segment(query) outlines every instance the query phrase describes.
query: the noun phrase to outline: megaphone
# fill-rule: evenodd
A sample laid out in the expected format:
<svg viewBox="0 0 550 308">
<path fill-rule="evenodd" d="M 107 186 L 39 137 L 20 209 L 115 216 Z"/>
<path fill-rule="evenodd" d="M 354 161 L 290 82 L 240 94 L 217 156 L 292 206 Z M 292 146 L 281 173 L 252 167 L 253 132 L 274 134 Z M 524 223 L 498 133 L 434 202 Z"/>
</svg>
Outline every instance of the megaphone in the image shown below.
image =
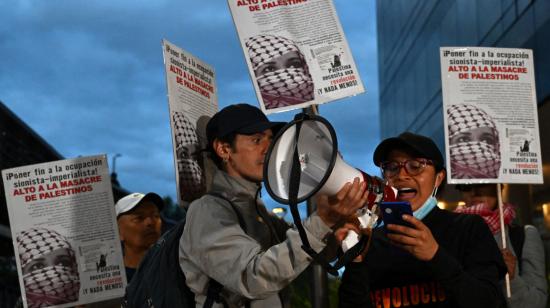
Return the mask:
<svg viewBox="0 0 550 308">
<path fill-rule="evenodd" d="M 297 203 L 303 202 L 317 193 L 335 195 L 346 182 L 351 182 L 357 177 L 365 181 L 370 193 L 367 206 L 371 208 L 374 204 L 382 200 L 387 201 L 395 201 L 395 190 L 389 186 L 386 186 L 382 179 L 370 175 L 346 163 L 338 152 L 337 139 L 334 129 L 328 121 L 320 116 L 302 114 L 297 115 L 295 119 L 279 130 L 268 150 L 264 167 L 264 183 L 267 191 L 273 199 L 283 204 L 290 204 L 291 181 L 298 180 L 291 174 L 295 156 L 297 155 L 299 166 L 299 177 L 296 199 Z"/>
<path fill-rule="evenodd" d="M 377 217 L 370 211 L 374 205 L 381 201 L 396 201 L 396 190 L 387 184 L 380 178 L 371 176 L 364 172 L 347 164 L 342 158 L 338 151 L 337 140 L 334 129 L 328 121 L 320 116 L 302 113 L 296 115 L 295 119 L 279 130 L 270 146 L 266 155 L 264 166 L 264 185 L 269 195 L 275 200 L 290 207 L 294 222 L 300 232 L 301 220 L 296 205 L 319 193 L 330 195 L 335 195 L 343 186 L 347 182 L 352 182 L 357 176 L 366 182 L 369 193 L 368 202 L 358 215 L 361 228 L 367 228 Z M 354 239 L 345 239 L 347 249 L 359 241 L 356 235 Z M 307 237 L 301 235 L 304 246 L 308 246 Z"/>
</svg>

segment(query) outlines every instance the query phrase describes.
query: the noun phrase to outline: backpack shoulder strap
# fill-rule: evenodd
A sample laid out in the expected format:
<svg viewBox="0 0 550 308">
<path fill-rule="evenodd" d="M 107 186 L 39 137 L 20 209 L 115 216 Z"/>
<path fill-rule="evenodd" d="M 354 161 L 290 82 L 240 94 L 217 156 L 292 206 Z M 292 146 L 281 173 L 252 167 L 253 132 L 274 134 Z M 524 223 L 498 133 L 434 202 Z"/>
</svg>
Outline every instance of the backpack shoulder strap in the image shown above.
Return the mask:
<svg viewBox="0 0 550 308">
<path fill-rule="evenodd" d="M 213 279 L 210 279 L 209 284 L 207 291 L 207 297 L 203 306 L 205 308 L 211 308 L 215 302 L 221 302 L 225 308 L 228 305 L 220 295 L 221 291 L 222 291 L 223 287 L 219 282 Z M 235 204 L 221 194 L 212 192 L 206 193 L 208 194 L 226 201 L 230 204 L 237 217 L 240 226 L 246 234 L 247 233 L 247 229 L 242 215 Z M 246 307 L 250 307 L 248 301 Z"/>
<path fill-rule="evenodd" d="M 517 224 L 513 224 L 509 226 L 509 235 L 511 243 L 517 258 L 518 264 L 519 273 L 521 273 L 522 269 L 522 264 L 521 260 L 522 258 L 523 246 L 525 239 L 525 231 L 523 226 Z"/>
</svg>

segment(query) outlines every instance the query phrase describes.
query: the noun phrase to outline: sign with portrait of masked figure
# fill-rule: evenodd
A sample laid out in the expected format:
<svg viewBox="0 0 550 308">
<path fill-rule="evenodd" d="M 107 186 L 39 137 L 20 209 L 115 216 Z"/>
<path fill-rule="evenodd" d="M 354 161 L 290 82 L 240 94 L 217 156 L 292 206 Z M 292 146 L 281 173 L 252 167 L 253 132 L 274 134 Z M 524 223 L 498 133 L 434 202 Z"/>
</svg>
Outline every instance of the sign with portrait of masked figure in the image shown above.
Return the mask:
<svg viewBox="0 0 550 308">
<path fill-rule="evenodd" d="M 210 175 L 209 168 L 213 168 L 201 150 L 206 147 L 205 127 L 208 121 L 218 110 L 217 91 L 214 68 L 193 55 L 166 40 L 163 40 L 163 52 L 167 86 L 171 128 L 172 132 L 173 149 L 176 173 L 176 180 L 179 205 L 186 206 L 191 202 L 204 194 L 210 181 Z"/>
<path fill-rule="evenodd" d="M 25 307 L 72 307 L 111 299 L 122 298 L 127 283 L 116 217 L 110 176 L 105 154 L 57 161 L 2 170 L 2 176 L 8 210 L 23 303 Z"/>
<path fill-rule="evenodd" d="M 263 112 L 267 114 L 295 109 L 325 103 L 365 92 L 364 88 L 335 9 L 332 0 L 253 0 L 228 0 L 229 5 L 257 96 Z"/>
<path fill-rule="evenodd" d="M 440 52 L 447 169 L 448 182 L 452 184 L 483 183 L 543 183 L 542 164 L 532 50 L 525 49 L 472 47 L 441 47 Z"/>
</svg>

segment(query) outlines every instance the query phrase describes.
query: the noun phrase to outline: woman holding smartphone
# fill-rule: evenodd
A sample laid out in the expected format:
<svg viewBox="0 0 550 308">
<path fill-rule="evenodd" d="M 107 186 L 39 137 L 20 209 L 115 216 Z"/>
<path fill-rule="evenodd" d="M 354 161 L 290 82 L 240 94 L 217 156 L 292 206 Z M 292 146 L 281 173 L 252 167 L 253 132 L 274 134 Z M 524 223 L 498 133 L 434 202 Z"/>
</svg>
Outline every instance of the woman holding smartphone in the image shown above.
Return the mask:
<svg viewBox="0 0 550 308">
<path fill-rule="evenodd" d="M 398 190 L 398 200 L 410 203 L 413 215 L 403 215 L 401 219 L 408 224 L 388 224 L 374 230 L 372 244 L 363 260 L 347 265 L 339 292 L 339 303 L 341 307 L 499 307 L 505 302 L 499 286 L 499 280 L 504 277 L 506 267 L 488 228 L 480 218 L 470 215 L 462 215 L 442 210 L 437 207 L 436 193 L 444 180 L 445 172 L 442 154 L 432 140 L 424 136 L 406 132 L 396 137 L 387 139 L 378 145 L 374 153 L 374 163 L 379 166 L 385 179 Z"/>
</svg>

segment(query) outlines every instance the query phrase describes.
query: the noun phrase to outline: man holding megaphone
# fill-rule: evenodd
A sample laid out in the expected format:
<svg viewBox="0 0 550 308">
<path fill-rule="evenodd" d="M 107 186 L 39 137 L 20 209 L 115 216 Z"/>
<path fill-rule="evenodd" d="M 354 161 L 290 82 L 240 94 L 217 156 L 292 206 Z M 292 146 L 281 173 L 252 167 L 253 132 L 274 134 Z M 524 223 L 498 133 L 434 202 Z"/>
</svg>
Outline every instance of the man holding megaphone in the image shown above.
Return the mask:
<svg viewBox="0 0 550 308">
<path fill-rule="evenodd" d="M 208 151 L 219 169 L 215 171 L 211 190 L 203 197 L 191 203 L 186 218 L 186 224 L 180 243 L 180 265 L 186 277 L 186 283 L 195 294 L 197 307 L 202 307 L 207 298 L 208 285 L 214 280 L 223 286 L 220 303 L 215 303 L 213 307 L 221 307 L 225 304 L 230 307 L 283 307 L 286 301 L 281 291 L 311 263 L 312 257 L 302 249 L 302 241 L 297 231 L 273 215 L 268 214 L 262 201 L 258 196 L 263 178 L 264 160 L 274 133 L 284 123 L 270 122 L 258 108 L 245 104 L 238 104 L 226 107 L 214 115 L 207 125 Z M 367 202 L 368 194 L 365 183 L 356 179 L 351 183 L 347 183 L 333 196 L 322 196 L 318 198 L 317 211 L 302 222 L 312 249 L 319 253 L 326 248 L 334 228 L 339 226 Z"/>
<path fill-rule="evenodd" d="M 384 219 L 384 226 L 374 229 L 370 248 L 365 256 L 346 266 L 339 294 L 340 307 L 496 307 L 502 306 L 504 300 L 499 284 L 507 270 L 489 229 L 480 218 L 472 215 L 461 215 L 437 208 L 436 192 L 445 178 L 445 172 L 442 154 L 432 140 L 423 136 L 406 132 L 396 137 L 386 139 L 379 144 L 374 153 L 374 163 L 379 166 L 385 179 L 398 191 L 397 201 L 409 203 L 413 215 L 405 214 L 390 223 Z"/>
</svg>

